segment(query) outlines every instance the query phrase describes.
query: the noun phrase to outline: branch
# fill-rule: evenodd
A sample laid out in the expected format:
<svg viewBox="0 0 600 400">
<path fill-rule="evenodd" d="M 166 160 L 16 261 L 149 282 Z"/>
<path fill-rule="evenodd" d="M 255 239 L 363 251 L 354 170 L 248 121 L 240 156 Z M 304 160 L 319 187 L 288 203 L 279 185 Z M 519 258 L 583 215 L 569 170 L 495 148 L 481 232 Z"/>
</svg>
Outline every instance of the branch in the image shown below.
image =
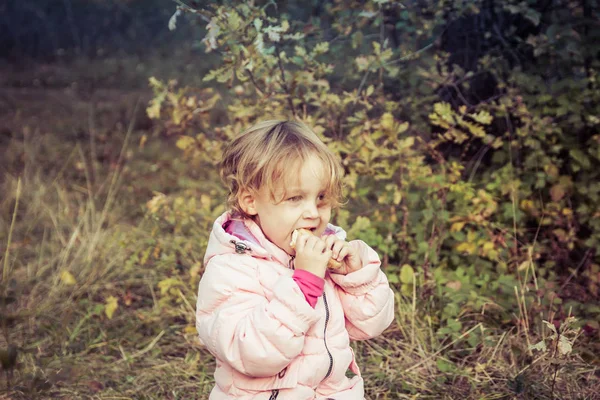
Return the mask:
<svg viewBox="0 0 600 400">
<path fill-rule="evenodd" d="M 295 119 L 297 115 L 295 108 L 293 104 L 291 91 L 290 90 L 287 84 L 287 82 L 285 78 L 285 73 L 281 59 L 280 52 L 278 47 L 276 47 L 278 63 L 279 68 L 281 73 L 282 85 L 287 95 L 288 99 L 288 103 L 294 117 Z"/>
<path fill-rule="evenodd" d="M 263 96 L 265 95 L 263 90 L 261 89 L 256 81 L 254 76 L 252 72 L 251 71 L 246 69 L 245 71 L 249 76 L 256 90 Z"/>
<path fill-rule="evenodd" d="M 435 41 L 428 45 L 414 52 L 394 60 L 389 61 L 383 64 L 384 66 L 387 65 L 393 64 L 408 60 L 419 55 L 421 53 L 426 51 L 432 47 L 435 43 Z"/>
<path fill-rule="evenodd" d="M 178 8 L 182 9 L 184 11 L 192 13 L 198 15 L 206 22 L 210 22 L 210 17 L 209 19 L 206 15 L 202 14 L 202 12 L 206 12 L 205 10 L 199 9 L 194 8 L 184 3 L 183 1 L 179 0 L 171 0 L 178 4 Z"/>
</svg>

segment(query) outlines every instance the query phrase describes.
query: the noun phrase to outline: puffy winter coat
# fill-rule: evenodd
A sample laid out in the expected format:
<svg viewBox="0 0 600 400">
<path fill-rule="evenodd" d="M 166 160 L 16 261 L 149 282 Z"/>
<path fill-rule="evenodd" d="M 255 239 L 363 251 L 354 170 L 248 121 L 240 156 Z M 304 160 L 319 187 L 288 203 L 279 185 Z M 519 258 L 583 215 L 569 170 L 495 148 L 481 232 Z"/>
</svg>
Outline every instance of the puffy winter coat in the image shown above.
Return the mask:
<svg viewBox="0 0 600 400">
<path fill-rule="evenodd" d="M 347 275 L 326 274 L 324 292 L 314 309 L 309 305 L 298 285 L 293 279 L 293 258 L 268 240 L 254 221 L 246 220 L 242 223 L 242 231 L 231 236 L 222 227 L 231 217 L 226 213 L 216 220 L 211 233 L 205 259 L 206 270 L 199 285 L 196 318 L 196 325 L 200 339 L 216 359 L 215 384 L 209 400 L 239 399 L 244 400 L 311 400 L 315 399 L 364 400 L 363 380 L 348 341 L 369 339 L 382 333 L 394 319 L 394 297 L 375 251 L 358 239 L 349 243 L 357 249 L 364 264 L 363 268 Z M 330 224 L 328 230 L 345 240 L 345 231 Z M 353 377 L 346 377 L 349 369 L 352 373 Z"/>
</svg>

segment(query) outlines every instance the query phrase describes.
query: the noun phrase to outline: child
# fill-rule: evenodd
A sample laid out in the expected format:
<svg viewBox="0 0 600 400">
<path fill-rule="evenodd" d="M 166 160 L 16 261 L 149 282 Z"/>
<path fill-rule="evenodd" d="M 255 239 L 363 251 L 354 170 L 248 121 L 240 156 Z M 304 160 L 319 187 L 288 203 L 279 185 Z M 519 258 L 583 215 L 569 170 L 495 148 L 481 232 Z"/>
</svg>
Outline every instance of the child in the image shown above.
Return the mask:
<svg viewBox="0 0 600 400">
<path fill-rule="evenodd" d="M 337 159 L 310 129 L 298 122 L 266 121 L 252 127 L 237 138 L 226 148 L 220 168 L 221 175 L 229 190 L 229 211 L 217 219 L 213 227 L 204 261 L 206 269 L 199 285 L 196 326 L 201 340 L 216 358 L 215 385 L 210 395 L 211 400 L 233 399 L 254 400 L 307 400 L 311 399 L 364 400 L 363 381 L 348 341 L 369 339 L 380 334 L 394 319 L 394 297 L 375 251 L 360 240 L 345 242 L 345 231 L 329 223 L 332 209 L 340 204 L 342 169 Z M 290 242 L 294 231 L 303 227 L 314 234 L 299 234 L 293 250 Z M 326 266 L 331 257 L 342 262 L 341 270 L 329 271 Z M 346 377 L 347 369 L 354 373 L 352 378 Z"/>
</svg>

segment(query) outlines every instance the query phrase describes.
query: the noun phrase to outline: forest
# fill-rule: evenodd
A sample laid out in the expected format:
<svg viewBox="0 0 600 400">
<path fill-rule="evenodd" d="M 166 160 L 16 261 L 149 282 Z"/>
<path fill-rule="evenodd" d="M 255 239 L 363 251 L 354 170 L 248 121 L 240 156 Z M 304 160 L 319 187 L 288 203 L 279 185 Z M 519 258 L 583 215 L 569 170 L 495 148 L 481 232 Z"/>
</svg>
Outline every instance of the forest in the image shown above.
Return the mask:
<svg viewBox="0 0 600 400">
<path fill-rule="evenodd" d="M 378 338 L 351 343 L 365 382 L 366 399 L 600 399 L 600 3 L 596 0 L 307 0 L 303 1 L 97 0 L 7 0 L 0 9 L 0 399 L 207 399 L 214 382 L 215 360 L 199 341 L 195 325 L 195 306 L 209 234 L 215 219 L 225 211 L 227 194 L 216 169 L 226 143 L 256 122 L 267 119 L 299 120 L 312 128 L 342 162 L 345 203 L 334 212 L 333 223 L 344 228 L 351 239 L 362 239 L 376 249 L 396 298 L 395 322 Z"/>
</svg>

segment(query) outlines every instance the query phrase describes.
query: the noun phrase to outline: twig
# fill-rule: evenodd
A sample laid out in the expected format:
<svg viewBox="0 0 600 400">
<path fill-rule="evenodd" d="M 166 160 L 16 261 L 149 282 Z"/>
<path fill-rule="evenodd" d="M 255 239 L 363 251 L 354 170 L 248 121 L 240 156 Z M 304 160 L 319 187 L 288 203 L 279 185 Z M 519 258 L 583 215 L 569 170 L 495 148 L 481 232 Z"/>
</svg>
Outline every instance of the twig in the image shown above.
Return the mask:
<svg viewBox="0 0 600 400">
<path fill-rule="evenodd" d="M 77 30 L 75 26 L 73 15 L 72 5 L 70 0 L 63 0 L 63 3 L 66 11 L 66 15 L 69 25 L 71 31 L 71 35 L 76 45 L 77 46 L 83 51 L 81 40 L 78 34 Z"/>
<path fill-rule="evenodd" d="M 167 331 L 163 330 L 145 347 L 145 348 L 130 356 L 117 361 L 117 363 L 122 363 L 122 362 L 131 360 L 141 356 L 146 353 L 150 351 L 159 341 L 165 333 Z"/>
<path fill-rule="evenodd" d="M 578 265 L 575 270 L 572 271 L 570 275 L 567 279 L 561 286 L 559 290 L 559 292 L 563 292 L 562 291 L 570 281 L 577 273 L 579 270 L 585 263 L 590 256 L 593 250 L 591 248 L 586 251 L 586 252 L 584 256 Z"/>
<path fill-rule="evenodd" d="M 201 12 L 207 12 L 204 10 L 202 10 L 194 8 L 184 3 L 183 1 L 179 0 L 171 0 L 178 4 L 180 8 L 184 11 L 192 13 L 198 15 L 206 22 L 210 22 L 210 19 Z"/>
<path fill-rule="evenodd" d="M 5 284 L 8 278 L 9 272 L 9 253 L 14 225 L 15 225 L 18 208 L 21 191 L 21 179 L 19 178 L 17 182 L 16 198 L 13 213 L 11 224 L 9 230 L 8 237 L 4 259 L 2 276 L 2 280 Z"/>
<path fill-rule="evenodd" d="M 368 67 L 367 65 L 367 70 L 365 74 L 362 79 L 358 89 L 356 98 L 358 99 L 359 98 L 364 85 L 370 73 L 370 67 L 372 63 L 369 63 Z"/>
<path fill-rule="evenodd" d="M 293 104 L 292 95 L 290 89 L 288 85 L 285 77 L 285 73 L 282 62 L 279 49 L 277 47 L 277 53 L 278 65 L 281 73 L 282 85 L 287 95 L 288 104 L 291 110 L 294 117 L 295 119 L 297 115 L 295 108 Z"/>
<path fill-rule="evenodd" d="M 411 58 L 415 57 L 431 48 L 434 45 L 435 41 L 433 41 L 433 42 L 426 46 L 414 52 L 394 60 L 389 61 L 383 64 L 383 66 L 385 66 L 405 61 Z"/>
<path fill-rule="evenodd" d="M 428 361 L 430 361 L 439 354 L 446 349 L 450 347 L 467 336 L 476 329 L 480 327 L 481 323 L 478 323 L 478 324 L 462 334 L 461 336 L 445 346 L 440 349 L 430 356 L 420 361 L 404 371 L 407 373 Z"/>
<path fill-rule="evenodd" d="M 256 81 L 254 76 L 252 72 L 251 71 L 246 69 L 246 72 L 249 76 L 256 90 L 263 96 L 265 95 L 264 91 L 261 89 Z"/>
</svg>

